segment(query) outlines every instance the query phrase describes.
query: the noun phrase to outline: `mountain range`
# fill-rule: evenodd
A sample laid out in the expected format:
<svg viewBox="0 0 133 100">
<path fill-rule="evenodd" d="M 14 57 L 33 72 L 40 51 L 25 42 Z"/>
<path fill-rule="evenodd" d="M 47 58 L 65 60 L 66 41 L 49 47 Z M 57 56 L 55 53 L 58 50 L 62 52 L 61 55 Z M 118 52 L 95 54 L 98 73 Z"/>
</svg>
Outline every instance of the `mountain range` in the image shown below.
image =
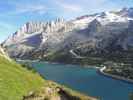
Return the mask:
<svg viewBox="0 0 133 100">
<path fill-rule="evenodd" d="M 93 57 L 93 59 L 97 59 L 101 58 L 105 60 L 109 59 L 110 60 L 119 60 L 118 57 L 126 62 L 127 62 L 127 58 L 129 63 L 132 59 L 133 55 L 132 50 L 133 52 L 133 8 L 123 8 L 123 9 L 115 11 L 104 12 L 81 16 L 76 18 L 72 20 L 66 21 L 62 18 L 58 18 L 54 21 L 44 22 L 28 22 L 21 27 L 21 28 L 6 39 L 2 44 L 2 45 L 7 51 L 10 57 L 14 58 L 25 59 L 36 59 L 53 61 L 68 62 L 72 61 L 75 62 L 79 62 L 83 59 L 88 59 L 89 57 Z"/>
</svg>

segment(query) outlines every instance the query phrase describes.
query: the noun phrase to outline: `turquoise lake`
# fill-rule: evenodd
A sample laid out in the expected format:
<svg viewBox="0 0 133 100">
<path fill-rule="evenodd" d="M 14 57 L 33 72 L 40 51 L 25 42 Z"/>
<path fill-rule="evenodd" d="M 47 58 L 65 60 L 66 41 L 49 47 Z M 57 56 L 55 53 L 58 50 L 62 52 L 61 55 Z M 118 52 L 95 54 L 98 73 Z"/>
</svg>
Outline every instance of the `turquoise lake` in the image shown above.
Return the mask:
<svg viewBox="0 0 133 100">
<path fill-rule="evenodd" d="M 52 80 L 59 83 L 67 86 L 78 91 L 86 94 L 92 96 L 96 97 L 100 97 L 101 99 L 99 100 L 129 100 L 129 95 L 132 91 L 133 93 L 133 84 L 118 80 L 113 79 L 105 76 L 98 73 L 96 69 L 88 68 L 84 68 L 80 66 L 76 65 L 69 65 L 59 64 L 55 64 L 40 62 L 32 62 L 32 65 L 35 70 L 36 70 L 43 76 L 47 79 L 50 80 Z"/>
</svg>

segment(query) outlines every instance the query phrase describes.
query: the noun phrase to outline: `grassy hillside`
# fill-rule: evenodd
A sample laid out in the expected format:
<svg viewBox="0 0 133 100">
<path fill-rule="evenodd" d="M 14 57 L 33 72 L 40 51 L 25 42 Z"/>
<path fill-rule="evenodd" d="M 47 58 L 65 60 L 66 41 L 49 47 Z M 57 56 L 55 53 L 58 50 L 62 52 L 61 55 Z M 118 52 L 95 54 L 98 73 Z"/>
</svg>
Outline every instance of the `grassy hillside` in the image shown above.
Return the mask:
<svg viewBox="0 0 133 100">
<path fill-rule="evenodd" d="M 44 84 L 44 80 L 37 74 L 33 73 L 30 71 L 29 71 L 12 61 L 13 62 L 10 62 L 6 59 L 1 56 L 0 57 L 0 100 L 21 100 L 23 96 L 27 94 L 29 92 L 33 90 L 37 90 L 38 89 Z"/>
<path fill-rule="evenodd" d="M 0 57 L 0 100 L 35 100 L 35 98 L 38 98 L 37 100 L 41 100 L 43 99 L 39 99 L 40 97 L 40 96 L 44 98 L 43 100 L 46 100 L 44 99 L 51 100 L 60 100 L 57 98 L 67 98 L 64 100 L 75 100 L 76 97 L 76 100 L 95 100 L 97 99 L 87 96 L 86 96 L 70 89 L 63 86 L 62 86 L 50 81 L 42 79 L 39 75 L 40 74 L 35 73 L 34 71 L 30 71 L 23 67 L 18 64 L 17 65 L 14 61 L 10 61 L 5 58 L 1 56 Z M 49 91 L 51 91 L 51 94 L 49 94 Z"/>
</svg>

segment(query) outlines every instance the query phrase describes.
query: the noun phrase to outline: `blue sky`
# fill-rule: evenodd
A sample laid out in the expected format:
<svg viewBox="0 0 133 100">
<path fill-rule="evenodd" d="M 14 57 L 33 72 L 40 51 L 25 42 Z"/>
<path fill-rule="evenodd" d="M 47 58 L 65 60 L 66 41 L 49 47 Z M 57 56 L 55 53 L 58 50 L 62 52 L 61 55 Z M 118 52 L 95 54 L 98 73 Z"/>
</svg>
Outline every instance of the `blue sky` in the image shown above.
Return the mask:
<svg viewBox="0 0 133 100">
<path fill-rule="evenodd" d="M 7 38 L 9 35 L 13 33 L 17 30 L 25 23 L 29 21 L 42 21 L 53 20 L 58 17 L 62 17 L 68 20 L 74 18 L 78 16 L 95 13 L 98 12 L 120 9 L 124 7 L 132 7 L 133 5 L 133 0 L 0 0 L 0 38 L 0 42 Z"/>
</svg>

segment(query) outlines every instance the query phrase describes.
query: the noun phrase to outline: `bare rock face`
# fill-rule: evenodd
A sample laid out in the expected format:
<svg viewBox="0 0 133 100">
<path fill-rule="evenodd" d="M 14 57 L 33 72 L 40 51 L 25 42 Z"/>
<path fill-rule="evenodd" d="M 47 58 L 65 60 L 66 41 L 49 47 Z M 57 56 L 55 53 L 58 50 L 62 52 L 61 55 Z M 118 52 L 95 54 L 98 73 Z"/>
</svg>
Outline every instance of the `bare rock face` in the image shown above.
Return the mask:
<svg viewBox="0 0 133 100">
<path fill-rule="evenodd" d="M 0 45 L 0 56 L 2 56 L 8 60 L 11 61 L 11 60 L 8 55 L 4 49 L 4 47 L 3 49 Z"/>
<path fill-rule="evenodd" d="M 96 19 L 93 20 L 93 21 L 89 23 L 88 28 L 88 33 L 92 36 L 93 36 L 98 33 L 99 33 L 102 27 L 101 23 Z"/>
<path fill-rule="evenodd" d="M 47 55 L 52 52 L 61 51 L 61 50 L 66 51 L 73 49 L 81 48 L 82 52 L 87 51 L 92 51 L 93 48 L 93 52 L 108 52 L 113 51 L 115 52 L 120 50 L 123 51 L 127 51 L 132 49 L 133 47 L 132 42 L 133 44 L 133 33 L 132 35 L 133 30 L 132 26 L 133 22 L 133 10 L 132 8 L 126 9 L 128 8 L 125 8 L 119 11 L 114 11 L 98 13 L 91 15 L 87 15 L 80 17 L 76 18 L 75 20 L 65 21 L 61 18 L 56 19 L 55 21 L 43 22 L 29 22 L 24 25 L 16 32 L 6 40 L 3 44 L 6 48 L 8 52 L 11 57 L 15 57 L 23 58 L 21 57 L 27 58 L 29 57 L 34 58 L 33 55 L 36 55 L 36 60 L 38 57 L 40 58 Z"/>
<path fill-rule="evenodd" d="M 2 55 L 6 54 L 5 53 L 1 46 L 0 47 L 0 54 Z"/>
<path fill-rule="evenodd" d="M 133 20 L 129 20 L 128 28 L 128 32 L 131 33 L 133 33 Z"/>
</svg>

